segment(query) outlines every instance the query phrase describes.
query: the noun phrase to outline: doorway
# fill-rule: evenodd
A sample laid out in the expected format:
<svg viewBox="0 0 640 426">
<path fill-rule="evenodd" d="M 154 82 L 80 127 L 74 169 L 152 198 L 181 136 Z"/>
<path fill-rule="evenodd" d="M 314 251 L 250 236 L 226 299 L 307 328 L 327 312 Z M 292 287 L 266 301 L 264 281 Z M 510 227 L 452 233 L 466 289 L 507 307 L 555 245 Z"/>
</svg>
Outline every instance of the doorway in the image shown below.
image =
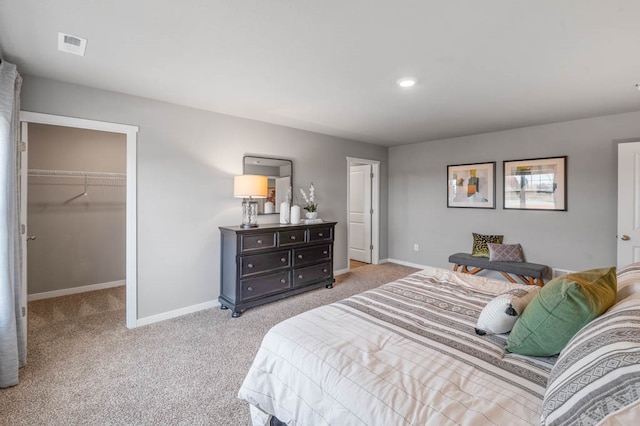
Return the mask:
<svg viewBox="0 0 640 426">
<path fill-rule="evenodd" d="M 347 213 L 348 257 L 347 262 L 349 270 L 360 265 L 379 264 L 379 161 L 347 157 L 348 169 L 348 180 Z"/>
<path fill-rule="evenodd" d="M 617 266 L 620 267 L 640 261 L 640 224 L 638 220 L 640 216 L 640 160 L 640 142 L 618 143 L 618 204 L 617 243 Z"/>
<path fill-rule="evenodd" d="M 28 159 L 29 124 L 41 124 L 124 134 L 126 141 L 126 203 L 125 260 L 126 304 L 126 327 L 131 328 L 137 327 L 137 261 L 136 257 L 137 249 L 136 226 L 136 163 L 137 127 L 125 125 L 36 113 L 20 112 L 22 145 L 21 166 L 21 191 L 22 195 L 21 208 L 21 222 L 23 226 L 23 247 L 28 251 L 27 239 L 30 234 L 27 219 L 27 186 L 28 178 L 27 173 L 29 168 Z M 23 255 L 23 292 L 27 301 L 27 255 Z"/>
</svg>

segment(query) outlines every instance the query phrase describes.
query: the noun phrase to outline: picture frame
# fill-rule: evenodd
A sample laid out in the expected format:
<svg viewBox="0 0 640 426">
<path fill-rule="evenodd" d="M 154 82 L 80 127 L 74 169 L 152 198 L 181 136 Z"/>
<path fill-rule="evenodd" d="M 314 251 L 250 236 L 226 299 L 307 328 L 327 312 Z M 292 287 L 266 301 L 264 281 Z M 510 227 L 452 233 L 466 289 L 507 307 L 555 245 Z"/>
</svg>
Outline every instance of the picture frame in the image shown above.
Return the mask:
<svg viewBox="0 0 640 426">
<path fill-rule="evenodd" d="M 567 156 L 503 161 L 503 209 L 508 210 L 512 209 L 521 210 L 567 211 Z"/>
<path fill-rule="evenodd" d="M 483 163 L 479 163 L 452 165 L 447 165 L 447 208 L 478 208 L 495 209 L 495 174 L 496 162 L 487 162 Z"/>
</svg>

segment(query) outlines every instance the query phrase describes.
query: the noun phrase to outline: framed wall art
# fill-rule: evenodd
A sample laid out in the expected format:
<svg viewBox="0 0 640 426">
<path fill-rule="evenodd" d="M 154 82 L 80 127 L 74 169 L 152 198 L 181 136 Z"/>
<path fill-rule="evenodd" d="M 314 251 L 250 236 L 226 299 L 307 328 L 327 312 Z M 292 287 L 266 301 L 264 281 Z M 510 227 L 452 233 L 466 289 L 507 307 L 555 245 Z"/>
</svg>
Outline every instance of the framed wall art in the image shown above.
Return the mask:
<svg viewBox="0 0 640 426">
<path fill-rule="evenodd" d="M 521 160 L 504 161 L 504 205 L 504 209 L 538 210 L 567 211 L 567 175 L 566 171 L 567 161 L 567 156 Z"/>
<path fill-rule="evenodd" d="M 482 208 L 495 209 L 495 162 L 457 165 L 451 165 L 447 166 L 447 207 L 452 208 Z"/>
</svg>

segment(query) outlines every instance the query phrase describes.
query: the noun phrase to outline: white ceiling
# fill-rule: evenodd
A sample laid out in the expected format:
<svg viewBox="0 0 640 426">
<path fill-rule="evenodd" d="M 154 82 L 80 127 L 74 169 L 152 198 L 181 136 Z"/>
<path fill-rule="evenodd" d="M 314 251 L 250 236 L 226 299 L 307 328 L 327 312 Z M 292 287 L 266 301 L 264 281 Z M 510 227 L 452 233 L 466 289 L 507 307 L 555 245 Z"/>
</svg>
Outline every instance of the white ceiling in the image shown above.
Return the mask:
<svg viewBox="0 0 640 426">
<path fill-rule="evenodd" d="M 640 81 L 640 1 L 596 0 L 384 0 L 102 0 L 0 0 L 0 50 L 5 59 L 18 65 L 21 74 L 36 75 L 367 142 L 391 146 L 573 119 L 640 110 L 640 92 L 633 86 Z M 58 30 L 89 39 L 85 58 L 57 51 Z M 394 82 L 404 76 L 415 76 L 419 83 L 411 89 L 400 89 Z"/>
</svg>

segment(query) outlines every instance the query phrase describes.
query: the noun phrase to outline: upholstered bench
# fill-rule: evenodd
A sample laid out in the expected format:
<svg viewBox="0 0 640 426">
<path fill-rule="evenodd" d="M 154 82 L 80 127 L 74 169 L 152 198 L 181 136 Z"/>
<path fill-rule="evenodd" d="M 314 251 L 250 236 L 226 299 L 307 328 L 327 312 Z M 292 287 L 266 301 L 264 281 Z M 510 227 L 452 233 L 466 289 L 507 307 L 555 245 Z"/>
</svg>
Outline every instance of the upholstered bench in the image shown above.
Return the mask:
<svg viewBox="0 0 640 426">
<path fill-rule="evenodd" d="M 548 271 L 548 267 L 545 265 L 526 262 L 515 262 L 491 261 L 487 258 L 483 257 L 476 257 L 466 253 L 457 253 L 449 256 L 449 262 L 454 264 L 453 270 L 457 271 L 460 266 L 463 273 L 475 274 L 485 269 L 499 272 L 512 283 L 518 282 L 509 274 L 515 275 L 526 284 L 544 286 L 544 278 Z M 475 268 L 469 270 L 468 266 Z"/>
</svg>

